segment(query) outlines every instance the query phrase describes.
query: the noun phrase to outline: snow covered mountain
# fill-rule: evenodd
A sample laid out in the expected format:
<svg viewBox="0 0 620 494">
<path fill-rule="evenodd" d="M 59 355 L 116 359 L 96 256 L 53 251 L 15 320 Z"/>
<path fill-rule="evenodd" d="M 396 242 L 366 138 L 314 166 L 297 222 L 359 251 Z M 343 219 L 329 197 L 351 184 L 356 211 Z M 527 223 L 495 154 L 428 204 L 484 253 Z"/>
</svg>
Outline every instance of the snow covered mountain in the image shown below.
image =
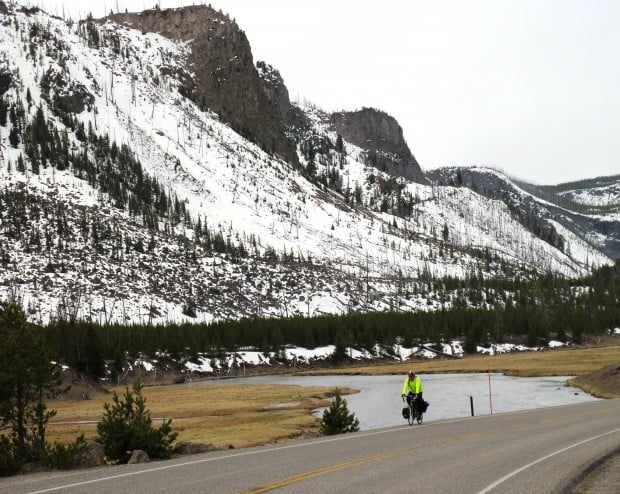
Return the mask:
<svg viewBox="0 0 620 494">
<path fill-rule="evenodd" d="M 575 278 L 618 258 L 619 215 L 576 214 L 537 196 L 496 171 L 483 171 L 491 186 L 462 186 L 472 172 L 455 169 L 424 175 L 392 117 L 374 109 L 329 114 L 314 106 L 291 103 L 278 71 L 263 62 L 254 64 L 244 32 L 225 15 L 206 6 L 115 15 L 108 19 L 75 22 L 47 15 L 42 11 L 0 1 L 0 300 L 21 300 L 34 322 L 60 317 L 123 322 L 207 321 L 254 316 L 265 317 L 390 310 L 430 310 L 452 304 L 453 294 L 440 292 L 442 278 L 493 277 L 524 277 L 549 272 Z"/>
<path fill-rule="evenodd" d="M 620 175 L 606 177 L 600 177 L 593 179 L 542 188 L 578 204 L 594 207 L 606 207 L 610 208 L 610 212 L 616 213 L 616 219 L 619 212 L 620 214 Z"/>
<path fill-rule="evenodd" d="M 502 200 L 511 210 L 516 218 L 526 227 L 550 243 L 565 251 L 571 247 L 566 241 L 568 231 L 587 242 L 591 248 L 601 251 L 612 259 L 618 259 L 620 255 L 620 176 L 605 177 L 554 186 L 537 186 L 520 181 L 511 180 L 502 174 L 490 169 L 474 167 L 470 168 L 444 168 L 428 174 L 439 184 L 465 186 L 491 199 Z"/>
</svg>

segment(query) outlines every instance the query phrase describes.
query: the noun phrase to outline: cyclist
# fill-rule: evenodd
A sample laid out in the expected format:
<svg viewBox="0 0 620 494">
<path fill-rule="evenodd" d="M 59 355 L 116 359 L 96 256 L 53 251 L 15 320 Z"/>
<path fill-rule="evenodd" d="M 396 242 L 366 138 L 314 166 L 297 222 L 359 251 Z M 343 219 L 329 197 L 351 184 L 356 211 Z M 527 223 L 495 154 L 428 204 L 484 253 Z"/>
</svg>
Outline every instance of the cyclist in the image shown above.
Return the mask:
<svg viewBox="0 0 620 494">
<path fill-rule="evenodd" d="M 406 396 L 407 403 L 410 404 L 412 399 L 416 399 L 415 404 L 418 410 L 422 410 L 423 404 L 422 396 L 423 392 L 423 386 L 420 377 L 416 375 L 414 370 L 409 370 L 407 375 L 404 381 L 402 391 L 402 396 L 403 400 Z"/>
</svg>

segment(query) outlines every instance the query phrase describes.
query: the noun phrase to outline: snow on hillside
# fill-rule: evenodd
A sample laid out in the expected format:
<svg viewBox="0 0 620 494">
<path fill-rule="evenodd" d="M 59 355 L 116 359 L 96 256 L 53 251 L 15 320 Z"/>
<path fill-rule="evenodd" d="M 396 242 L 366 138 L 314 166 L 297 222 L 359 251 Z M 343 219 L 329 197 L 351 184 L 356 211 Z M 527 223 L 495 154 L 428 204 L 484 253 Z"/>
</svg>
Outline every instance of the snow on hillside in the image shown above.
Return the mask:
<svg viewBox="0 0 620 494">
<path fill-rule="evenodd" d="M 270 367 L 276 365 L 282 365 L 273 353 L 267 354 L 263 352 L 251 349 L 240 349 L 239 351 L 227 353 L 223 358 L 200 357 L 194 361 L 187 361 L 184 366 L 190 375 L 194 374 L 198 375 L 213 374 L 224 375 L 232 373 L 237 373 L 240 368 L 243 372 L 244 366 Z M 345 347 L 346 356 L 357 361 L 372 360 L 379 358 L 390 358 L 396 361 L 403 362 L 416 358 L 433 359 L 442 354 L 452 356 L 456 358 L 464 358 L 463 341 L 453 341 L 441 344 L 441 348 L 433 349 L 434 345 L 430 343 L 412 347 L 408 347 L 396 344 L 389 355 L 377 345 L 373 354 L 365 350 L 361 350 L 351 347 Z M 302 369 L 304 366 L 329 359 L 335 351 L 335 345 L 322 346 L 311 349 L 290 345 L 283 347 L 281 358 Z M 477 347 L 477 353 L 491 355 L 524 351 L 542 351 L 544 347 L 531 347 L 506 343 Z M 153 364 L 145 360 L 137 360 L 135 365 L 142 365 L 146 371 L 152 370 Z M 565 346 L 562 342 L 552 340 L 548 344 L 549 349 Z"/>
<path fill-rule="evenodd" d="M 596 267 L 613 261 L 606 255 L 614 250 L 599 251 L 605 249 L 608 242 L 614 243 L 615 220 L 613 213 L 604 216 L 580 213 L 566 209 L 557 204 L 557 195 L 555 202 L 548 202 L 552 194 L 543 194 L 547 199 L 540 196 L 540 190 L 526 183 L 513 181 L 502 172 L 488 167 L 475 166 L 463 168 L 452 167 L 439 170 L 442 183 L 454 182 L 456 177 L 464 173 L 470 176 L 470 181 L 474 180 L 478 187 L 487 190 L 485 195 L 493 197 L 503 197 L 503 202 L 512 204 L 513 209 L 525 211 L 522 215 L 524 217 L 537 215 L 542 220 L 538 229 L 544 229 L 544 225 L 552 226 L 557 236 L 562 238 L 563 251 L 570 259 L 575 260 L 583 265 Z"/>
<path fill-rule="evenodd" d="M 595 206 L 603 206 L 620 205 L 620 183 L 616 183 L 614 184 L 591 188 L 583 189 L 578 189 L 561 193 L 560 195 L 580 204 Z"/>
<path fill-rule="evenodd" d="M 187 44 L 109 23 L 95 26 L 102 46 L 90 47 L 84 35 L 84 25 L 69 23 L 42 13 L 14 12 L 0 18 L 0 68 L 18 76 L 18 84 L 3 96 L 9 101 L 33 101 L 26 110 L 32 117 L 39 106 L 58 129 L 67 129 L 43 98 L 40 82 L 44 73 L 60 74 L 92 96 L 92 102 L 76 117 L 88 128 L 114 142 L 131 146 L 148 174 L 154 176 L 185 204 L 195 219 L 224 235 L 230 242 L 254 246 L 253 258 L 232 263 L 227 257 L 193 249 L 193 265 L 180 264 L 187 253 L 177 236 L 191 240 L 195 232 L 189 227 L 162 225 L 159 233 L 147 232 L 125 212 L 113 207 L 108 197 L 68 172 L 45 168 L 38 174 L 17 172 L 14 165 L 23 154 L 23 144 L 13 148 L 8 141 L 10 123 L 0 134 L 3 156 L 0 168 L 0 187 L 20 187 L 38 196 L 91 211 L 124 230 L 124 236 L 158 244 L 154 255 L 131 254 L 121 263 L 91 252 L 81 271 L 71 270 L 40 276 L 52 260 L 39 258 L 10 239 L 5 241 L 19 267 L 0 271 L 0 299 L 8 299 L 15 290 L 41 321 L 54 317 L 58 306 L 66 303 L 68 288 L 80 285 L 79 295 L 90 300 L 79 309 L 79 316 L 101 321 L 162 321 L 183 319 L 184 291 L 213 290 L 214 295 L 198 307 L 197 319 L 208 320 L 254 314 L 273 315 L 340 313 L 359 307 L 365 297 L 366 310 L 387 310 L 395 305 L 405 310 L 434 307 L 434 302 L 421 295 L 407 299 L 395 295 L 402 280 L 415 280 L 423 273 L 435 278 L 446 276 L 462 277 L 480 270 L 491 276 L 501 273 L 500 260 L 521 269 L 575 276 L 585 274 L 590 267 L 610 262 L 569 236 L 570 252 L 563 254 L 527 231 L 513 219 L 504 203 L 488 200 L 466 189 L 405 183 L 405 190 L 415 198 L 412 215 L 406 219 L 347 203 L 341 195 L 313 184 L 288 164 L 268 154 L 180 94 L 178 78 L 191 75 L 185 64 Z M 363 164 L 361 150 L 345 142 L 348 153 L 342 172 L 349 188 L 360 187 L 362 203 L 367 204 L 378 190 L 369 178 L 383 174 Z M 259 260 L 271 250 L 316 264 L 302 274 L 283 273 L 285 268 Z M 242 310 L 235 301 L 221 302 L 235 289 L 249 300 Z M 312 119 L 318 133 L 329 135 L 320 118 Z M 75 259 L 58 252 L 64 266 L 71 266 Z M 484 252 L 496 255 L 498 260 L 482 260 Z M 28 42 L 34 31 L 39 33 L 34 46 Z M 69 140 L 77 146 L 77 137 L 70 131 Z M 369 286 L 378 295 L 369 301 Z M 312 109 L 302 108 L 312 118 Z"/>
</svg>

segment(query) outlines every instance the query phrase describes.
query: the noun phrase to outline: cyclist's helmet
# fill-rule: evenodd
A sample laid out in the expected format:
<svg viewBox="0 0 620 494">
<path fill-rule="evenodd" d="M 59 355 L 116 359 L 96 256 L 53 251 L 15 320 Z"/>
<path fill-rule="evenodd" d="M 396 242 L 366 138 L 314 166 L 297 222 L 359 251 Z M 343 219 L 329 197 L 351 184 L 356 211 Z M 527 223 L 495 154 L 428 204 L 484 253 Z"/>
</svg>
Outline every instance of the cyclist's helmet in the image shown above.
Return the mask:
<svg viewBox="0 0 620 494">
<path fill-rule="evenodd" d="M 414 370 L 409 370 L 408 373 L 408 377 L 411 378 L 415 377 L 415 373 Z"/>
</svg>

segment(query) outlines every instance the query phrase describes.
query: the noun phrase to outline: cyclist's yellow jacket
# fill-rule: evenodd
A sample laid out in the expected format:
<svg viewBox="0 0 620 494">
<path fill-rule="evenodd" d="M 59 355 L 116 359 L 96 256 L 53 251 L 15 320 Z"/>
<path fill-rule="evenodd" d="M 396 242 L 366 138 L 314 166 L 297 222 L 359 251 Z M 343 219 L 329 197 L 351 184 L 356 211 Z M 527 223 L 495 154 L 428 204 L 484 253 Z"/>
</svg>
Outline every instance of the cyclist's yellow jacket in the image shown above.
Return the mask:
<svg viewBox="0 0 620 494">
<path fill-rule="evenodd" d="M 422 383 L 420 378 L 417 374 L 413 379 L 410 379 L 409 376 L 406 377 L 403 385 L 402 394 L 405 395 L 410 391 L 415 394 L 422 393 L 423 389 Z"/>
</svg>

